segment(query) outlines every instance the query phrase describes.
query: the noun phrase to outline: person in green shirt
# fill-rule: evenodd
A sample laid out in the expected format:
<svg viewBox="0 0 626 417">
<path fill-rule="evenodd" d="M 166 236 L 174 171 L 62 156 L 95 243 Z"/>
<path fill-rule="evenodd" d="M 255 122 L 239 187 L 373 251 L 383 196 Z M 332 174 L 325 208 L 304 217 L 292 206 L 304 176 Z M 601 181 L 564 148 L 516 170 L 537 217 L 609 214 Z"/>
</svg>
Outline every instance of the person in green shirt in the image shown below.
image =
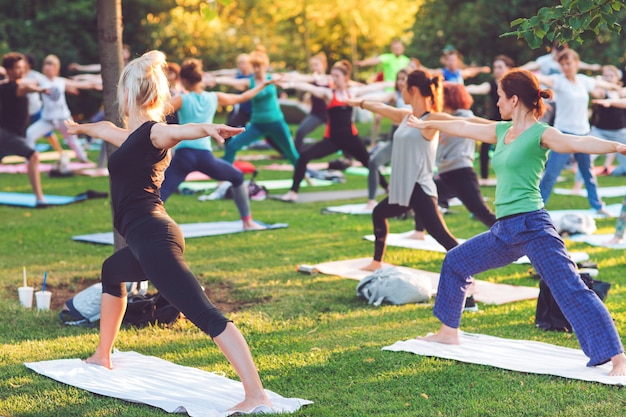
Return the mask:
<svg viewBox="0 0 626 417">
<path fill-rule="evenodd" d="M 605 305 L 583 282 L 544 206 L 539 189 L 539 184 L 549 150 L 565 153 L 572 152 L 602 154 L 614 152 L 626 154 L 626 145 L 589 136 L 569 135 L 538 121 L 545 111 L 543 100 L 551 98 L 552 92 L 541 88 L 535 76 L 527 70 L 513 69 L 504 76 L 498 86 L 498 105 L 503 119 L 512 121 L 480 124 L 459 120 L 448 121 L 422 120 L 411 116 L 407 125 L 427 131 L 435 130 L 496 145 L 492 163 L 498 179 L 496 189 L 496 222 L 490 230 L 474 237 L 447 252 L 442 266 L 436 300 L 433 313 L 442 323 L 438 333 L 425 336 L 420 340 L 449 344 L 460 344 L 459 329 L 466 290 L 473 282 L 473 275 L 492 269 L 505 266 L 526 255 L 550 289 L 557 303 L 572 326 L 583 351 L 589 358 L 588 366 L 595 366 L 612 361 L 610 376 L 626 376 L 626 355 L 615 325 Z"/>
</svg>

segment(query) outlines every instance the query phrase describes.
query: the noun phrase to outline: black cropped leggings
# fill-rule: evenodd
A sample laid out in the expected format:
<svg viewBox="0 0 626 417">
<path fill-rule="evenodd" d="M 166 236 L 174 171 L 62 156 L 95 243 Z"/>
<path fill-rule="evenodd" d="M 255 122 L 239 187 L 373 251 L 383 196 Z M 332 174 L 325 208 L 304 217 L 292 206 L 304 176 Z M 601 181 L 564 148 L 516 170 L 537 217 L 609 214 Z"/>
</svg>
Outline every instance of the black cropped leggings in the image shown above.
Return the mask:
<svg viewBox="0 0 626 417">
<path fill-rule="evenodd" d="M 126 288 L 123 282 L 150 280 L 161 294 L 199 328 L 213 338 L 220 335 L 224 331 L 229 320 L 210 301 L 202 289 L 194 274 L 190 270 L 183 259 L 184 245 L 184 237 L 178 225 L 166 214 L 154 213 L 129 226 L 125 236 L 128 246 L 116 252 L 104 261 L 102 268 L 102 278 L 103 292 L 116 297 L 126 297 Z"/>
<path fill-rule="evenodd" d="M 304 179 L 308 163 L 312 160 L 319 159 L 332 154 L 341 150 L 344 154 L 348 154 L 356 158 L 363 166 L 367 167 L 369 160 L 369 154 L 360 136 L 350 134 L 340 138 L 325 138 L 313 144 L 301 153 L 295 168 L 291 190 L 298 193 L 301 181 Z"/>
<path fill-rule="evenodd" d="M 373 211 L 372 216 L 375 239 L 375 248 L 373 260 L 378 261 L 382 261 L 386 245 L 386 238 L 389 232 L 388 218 L 400 216 L 413 208 L 417 218 L 421 219 L 425 228 L 433 237 L 438 242 L 448 250 L 458 245 L 457 241 L 449 231 L 438 208 L 437 198 L 430 196 L 424 192 L 420 185 L 416 182 L 409 202 L 410 208 L 396 204 L 390 204 L 387 197 L 380 201 Z"/>
</svg>

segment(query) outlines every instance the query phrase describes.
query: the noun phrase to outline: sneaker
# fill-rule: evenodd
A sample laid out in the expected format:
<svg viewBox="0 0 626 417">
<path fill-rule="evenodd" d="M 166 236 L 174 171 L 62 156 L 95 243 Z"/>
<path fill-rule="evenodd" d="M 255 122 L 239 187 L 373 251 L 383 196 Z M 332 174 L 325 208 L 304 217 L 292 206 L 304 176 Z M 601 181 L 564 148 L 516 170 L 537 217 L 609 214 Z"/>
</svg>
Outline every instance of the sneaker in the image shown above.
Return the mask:
<svg viewBox="0 0 626 417">
<path fill-rule="evenodd" d="M 470 296 L 466 297 L 464 309 L 463 311 L 468 312 L 475 312 L 479 311 L 479 309 L 475 301 L 473 296 Z"/>
</svg>

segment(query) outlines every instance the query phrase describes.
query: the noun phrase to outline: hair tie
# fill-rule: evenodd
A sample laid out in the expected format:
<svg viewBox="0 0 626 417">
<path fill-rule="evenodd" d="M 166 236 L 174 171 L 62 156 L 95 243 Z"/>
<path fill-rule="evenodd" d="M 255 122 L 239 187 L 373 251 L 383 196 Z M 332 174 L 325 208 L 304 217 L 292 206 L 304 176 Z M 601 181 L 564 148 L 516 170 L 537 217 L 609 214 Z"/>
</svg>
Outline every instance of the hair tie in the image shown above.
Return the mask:
<svg viewBox="0 0 626 417">
<path fill-rule="evenodd" d="M 541 99 L 542 98 L 541 94 L 542 90 L 540 88 L 537 93 L 538 99 Z"/>
</svg>

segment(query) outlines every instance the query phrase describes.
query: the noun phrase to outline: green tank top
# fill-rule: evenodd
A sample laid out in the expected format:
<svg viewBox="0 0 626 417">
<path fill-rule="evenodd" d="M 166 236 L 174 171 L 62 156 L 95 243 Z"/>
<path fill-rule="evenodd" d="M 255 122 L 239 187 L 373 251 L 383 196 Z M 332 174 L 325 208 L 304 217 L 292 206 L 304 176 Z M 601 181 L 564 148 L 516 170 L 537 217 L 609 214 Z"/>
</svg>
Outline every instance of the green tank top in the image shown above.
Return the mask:
<svg viewBox="0 0 626 417">
<path fill-rule="evenodd" d="M 541 147 L 541 137 L 548 125 L 544 123 L 536 123 L 523 132 L 511 144 L 504 144 L 505 133 L 512 127 L 512 122 L 499 122 L 496 126 L 497 141 L 492 163 L 497 179 L 495 207 L 497 218 L 534 211 L 545 207 L 539 189 L 539 185 L 548 155 L 548 149 Z"/>
<path fill-rule="evenodd" d="M 256 95 L 251 101 L 252 105 L 251 122 L 254 123 L 268 123 L 283 120 L 284 118 L 278 99 L 277 91 L 275 85 L 269 85 Z M 255 88 L 255 80 L 253 76 L 250 80 L 250 88 Z M 271 78 L 268 74 L 267 79 Z"/>
</svg>

